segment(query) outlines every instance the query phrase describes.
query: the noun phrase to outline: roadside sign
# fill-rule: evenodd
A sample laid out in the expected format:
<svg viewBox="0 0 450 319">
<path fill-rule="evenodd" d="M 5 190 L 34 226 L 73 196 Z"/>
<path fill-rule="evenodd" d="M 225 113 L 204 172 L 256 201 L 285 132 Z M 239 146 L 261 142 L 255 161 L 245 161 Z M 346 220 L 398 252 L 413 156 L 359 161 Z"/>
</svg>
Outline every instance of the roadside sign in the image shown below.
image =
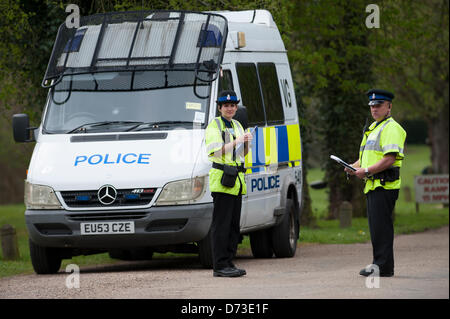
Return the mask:
<svg viewBox="0 0 450 319">
<path fill-rule="evenodd" d="M 447 174 L 445 175 L 425 175 L 415 176 L 415 199 L 416 203 L 449 203 L 449 175 Z"/>
</svg>

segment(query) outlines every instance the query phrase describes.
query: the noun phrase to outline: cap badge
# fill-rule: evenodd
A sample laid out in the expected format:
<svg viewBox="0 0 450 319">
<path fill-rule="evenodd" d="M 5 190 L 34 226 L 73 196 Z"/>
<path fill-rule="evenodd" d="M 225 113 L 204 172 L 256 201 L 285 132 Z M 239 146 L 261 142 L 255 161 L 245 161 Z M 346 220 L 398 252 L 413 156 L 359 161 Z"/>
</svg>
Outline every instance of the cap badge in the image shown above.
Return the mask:
<svg viewBox="0 0 450 319">
<path fill-rule="evenodd" d="M 376 97 L 375 92 L 374 94 L 373 92 L 372 99 L 375 99 Z"/>
<path fill-rule="evenodd" d="M 231 98 L 229 94 L 227 96 L 227 100 L 230 100 Z"/>
</svg>

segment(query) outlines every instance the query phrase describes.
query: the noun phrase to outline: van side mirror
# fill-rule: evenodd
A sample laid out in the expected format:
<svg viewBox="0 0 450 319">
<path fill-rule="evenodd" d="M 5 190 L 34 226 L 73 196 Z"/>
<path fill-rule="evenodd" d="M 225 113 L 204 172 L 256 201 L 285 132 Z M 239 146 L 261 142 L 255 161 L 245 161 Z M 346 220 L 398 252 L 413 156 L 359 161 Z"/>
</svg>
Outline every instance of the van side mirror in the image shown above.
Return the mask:
<svg viewBox="0 0 450 319">
<path fill-rule="evenodd" d="M 31 142 L 35 141 L 34 134 L 33 130 L 35 129 L 33 126 L 33 128 L 29 126 L 29 118 L 27 114 L 14 114 L 12 119 L 13 131 L 14 140 L 17 142 Z"/>
<path fill-rule="evenodd" d="M 245 131 L 248 127 L 248 117 L 247 110 L 245 106 L 239 106 L 233 118 L 234 119 L 240 122 L 243 127 L 243 128 Z"/>
</svg>

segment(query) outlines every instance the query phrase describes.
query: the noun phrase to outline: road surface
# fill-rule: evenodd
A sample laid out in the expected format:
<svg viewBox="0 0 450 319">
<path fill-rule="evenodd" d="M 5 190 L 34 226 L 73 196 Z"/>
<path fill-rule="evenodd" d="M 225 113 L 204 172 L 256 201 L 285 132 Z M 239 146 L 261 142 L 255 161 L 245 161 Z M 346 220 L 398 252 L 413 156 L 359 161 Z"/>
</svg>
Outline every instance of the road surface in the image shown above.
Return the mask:
<svg viewBox="0 0 450 319">
<path fill-rule="evenodd" d="M 123 262 L 112 265 L 81 268 L 78 289 L 76 277 L 62 269 L 57 275 L 22 275 L 0 279 L 0 298 L 109 298 L 212 299 L 277 299 L 330 298 L 334 299 L 349 298 L 379 299 L 414 298 L 449 298 L 449 226 L 416 234 L 396 236 L 394 242 L 395 264 L 395 276 L 391 278 L 366 278 L 358 275 L 359 270 L 371 262 L 371 243 L 337 245 L 299 244 L 296 257 L 284 259 L 253 259 L 249 251 L 238 256 L 235 262 L 238 267 L 246 269 L 248 275 L 238 278 L 221 278 L 212 276 L 212 271 L 201 268 L 195 256 L 191 257 L 160 259 L 141 262 Z"/>
</svg>

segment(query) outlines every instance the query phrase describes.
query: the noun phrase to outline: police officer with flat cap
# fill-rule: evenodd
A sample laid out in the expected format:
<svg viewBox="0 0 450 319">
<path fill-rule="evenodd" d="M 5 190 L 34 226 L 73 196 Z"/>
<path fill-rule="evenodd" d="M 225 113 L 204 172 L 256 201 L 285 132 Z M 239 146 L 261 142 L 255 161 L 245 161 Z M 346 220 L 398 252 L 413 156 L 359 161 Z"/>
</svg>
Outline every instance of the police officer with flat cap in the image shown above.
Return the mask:
<svg viewBox="0 0 450 319">
<path fill-rule="evenodd" d="M 217 100 L 218 109 L 221 115 L 210 122 L 206 130 L 205 140 L 207 155 L 212 164 L 209 174 L 209 185 L 213 199 L 214 207 L 211 228 L 211 233 L 213 256 L 213 276 L 218 277 L 238 277 L 246 274 L 245 270 L 236 268 L 232 261 L 236 253 L 240 235 L 240 223 L 242 195 L 246 194 L 246 185 L 244 177 L 244 158 L 248 151 L 252 137 L 252 133 L 245 133 L 241 123 L 233 119 L 238 107 L 239 99 L 234 91 L 221 91 Z M 244 143 L 243 147 L 238 146 Z"/>
<path fill-rule="evenodd" d="M 394 232 L 392 215 L 399 192 L 401 183 L 400 170 L 404 156 L 404 148 L 406 132 L 391 116 L 392 102 L 394 94 L 385 90 L 373 89 L 367 92 L 371 114 L 375 121 L 365 130 L 360 148 L 359 159 L 351 165 L 357 170 L 353 172 L 346 167 L 345 172 L 365 180 L 364 192 L 367 200 L 367 213 L 373 251 L 373 264 L 360 271 L 360 275 L 368 276 L 375 272 L 384 277 L 390 277 L 394 275 L 394 259 L 393 248 Z"/>
</svg>

